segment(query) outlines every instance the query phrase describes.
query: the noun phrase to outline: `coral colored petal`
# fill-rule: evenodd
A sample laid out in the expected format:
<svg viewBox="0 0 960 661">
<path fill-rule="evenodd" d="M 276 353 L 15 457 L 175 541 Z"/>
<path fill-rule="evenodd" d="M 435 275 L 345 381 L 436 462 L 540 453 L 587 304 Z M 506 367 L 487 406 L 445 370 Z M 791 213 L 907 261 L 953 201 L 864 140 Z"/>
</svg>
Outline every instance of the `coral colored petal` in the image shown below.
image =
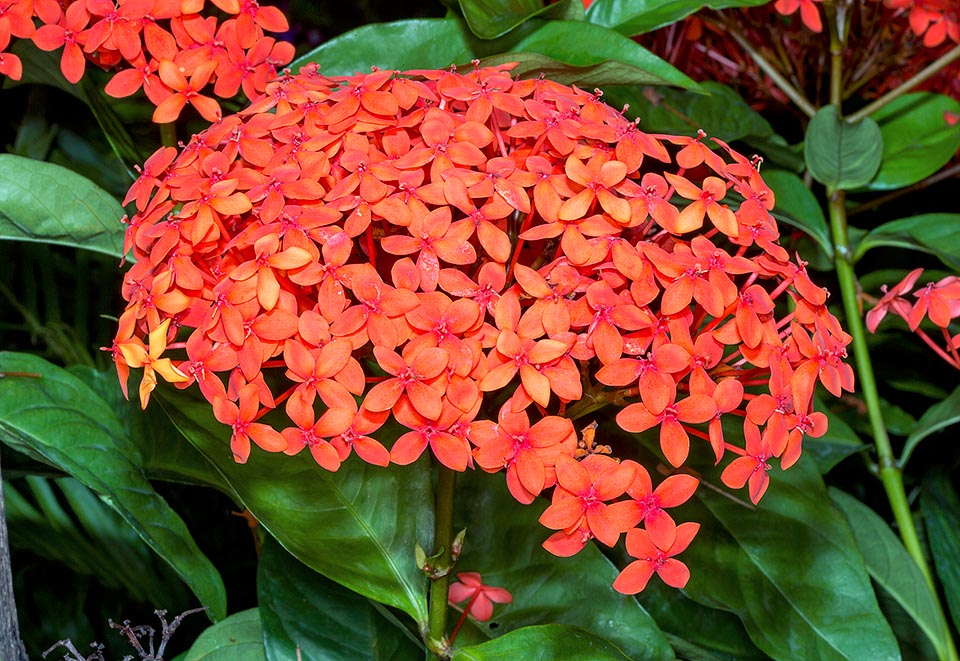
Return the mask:
<svg viewBox="0 0 960 661">
<path fill-rule="evenodd" d="M 560 530 L 567 529 L 574 525 L 583 515 L 583 508 L 578 498 L 571 496 L 555 496 L 554 501 L 543 513 L 539 518 L 539 522 L 546 527 L 555 530 Z"/>
<path fill-rule="evenodd" d="M 690 572 L 686 565 L 677 560 L 670 558 L 665 561 L 657 570 L 658 576 L 668 585 L 675 588 L 684 588 L 690 577 Z"/>
<path fill-rule="evenodd" d="M 618 575 L 613 584 L 613 588 L 617 591 L 623 594 L 636 594 L 642 591 L 646 586 L 654 572 L 650 562 L 643 560 L 638 560 L 633 562 L 629 565 Z"/>
<path fill-rule="evenodd" d="M 390 452 L 390 461 L 399 465 L 407 465 L 417 460 L 426 448 L 428 444 L 426 437 L 422 434 L 416 431 L 412 431 L 404 434 L 395 442 Z"/>
</svg>

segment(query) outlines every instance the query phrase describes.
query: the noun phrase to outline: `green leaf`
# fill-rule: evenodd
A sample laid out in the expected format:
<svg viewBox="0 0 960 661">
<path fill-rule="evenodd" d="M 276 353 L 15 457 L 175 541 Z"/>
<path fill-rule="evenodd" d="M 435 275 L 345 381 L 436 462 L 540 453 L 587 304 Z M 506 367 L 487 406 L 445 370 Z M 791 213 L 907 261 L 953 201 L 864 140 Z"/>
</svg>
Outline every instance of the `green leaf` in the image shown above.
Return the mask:
<svg viewBox="0 0 960 661">
<path fill-rule="evenodd" d="M 809 457 L 804 457 L 788 471 L 774 473 L 767 493 L 756 509 L 708 489 L 699 488 L 697 496 L 706 509 L 686 516 L 702 522 L 703 528 L 683 557 L 693 572 L 684 592 L 701 603 L 734 611 L 741 618 L 755 644 L 776 659 L 899 659 L 896 641 L 877 604 L 864 563 L 848 527 L 831 504 L 818 471 Z"/>
<path fill-rule="evenodd" d="M 698 129 L 727 142 L 753 137 L 769 138 L 776 135 L 767 120 L 749 106 L 735 90 L 719 83 L 708 81 L 699 84 L 698 92 L 666 88 L 660 89 L 629 87 L 620 87 L 607 90 L 608 102 L 617 107 L 626 104 L 630 106 L 628 116 L 641 118 L 640 127 L 647 132 L 697 136 Z"/>
<path fill-rule="evenodd" d="M 266 661 L 260 615 L 256 607 L 232 615 L 203 631 L 185 655 L 183 661 Z"/>
<path fill-rule="evenodd" d="M 326 42 L 294 61 L 290 68 L 295 71 L 311 62 L 317 62 L 323 75 L 344 75 L 368 71 L 374 66 L 384 69 L 406 70 L 448 67 L 452 64 L 464 64 L 478 56 L 477 49 L 478 40 L 470 33 L 464 21 L 456 18 L 437 19 L 413 19 L 367 25 L 357 28 Z"/>
<path fill-rule="evenodd" d="M 424 653 L 411 634 L 386 619 L 375 603 L 315 572 L 293 557 L 271 537 L 267 537 L 261 550 L 258 568 L 258 601 L 264 633 L 264 643 L 267 661 L 285 661 L 296 658 L 296 651 L 301 650 L 303 659 L 322 659 L 326 661 L 422 661 Z"/>
<path fill-rule="evenodd" d="M 930 551 L 933 558 L 937 574 L 944 591 L 954 627 L 960 627 L 960 563 L 956 562 L 960 555 L 960 503 L 949 476 L 943 468 L 936 468 L 923 479 L 920 504 L 925 524 Z"/>
<path fill-rule="evenodd" d="M 459 0 L 459 4 L 465 19 L 473 34 L 483 39 L 494 39 L 505 34 L 531 18 L 538 16 L 558 18 L 574 18 L 568 15 L 572 13 L 582 18 L 583 12 L 582 0 L 565 0 L 552 4 L 545 4 L 540 0 Z"/>
<path fill-rule="evenodd" d="M 120 423 L 109 406 L 82 382 L 67 372 L 33 355 L 2 352 L 0 356 L 0 372 L 36 373 L 39 377 L 10 376 L 0 379 L 0 439 L 14 448 L 65 471 L 96 492 L 100 498 L 118 512 L 151 548 L 177 572 L 215 619 L 222 618 L 226 611 L 226 597 L 223 583 L 216 569 L 198 548 L 182 520 L 153 489 L 142 470 L 142 460 L 135 444 L 126 436 Z"/>
<path fill-rule="evenodd" d="M 699 89 L 698 84 L 668 63 L 633 41 L 607 28 L 577 21 L 548 21 L 515 44 L 508 53 L 485 59 L 483 63 L 496 64 L 518 60 L 516 54 L 534 54 L 545 57 L 574 69 L 577 81 L 599 85 L 673 85 L 689 89 Z M 522 57 L 516 74 L 536 75 L 542 71 L 547 77 L 562 83 L 568 82 L 563 69 L 543 62 L 541 58 Z"/>
<path fill-rule="evenodd" d="M 815 240 L 828 256 L 833 256 L 833 247 L 829 229 L 823 211 L 817 198 L 804 184 L 800 177 L 790 171 L 765 168 L 762 172 L 762 178 L 775 194 L 775 207 L 772 214 L 778 219 L 804 231 Z"/>
<path fill-rule="evenodd" d="M 855 498 L 835 488 L 830 488 L 829 496 L 846 520 L 852 531 L 870 576 L 891 595 L 916 622 L 929 638 L 937 650 L 939 657 L 944 658 L 948 644 L 949 630 L 934 596 L 930 591 L 922 573 L 901 542 L 883 519 L 870 508 Z"/>
<path fill-rule="evenodd" d="M 595 0 L 586 11 L 586 20 L 613 29 L 627 36 L 633 36 L 644 33 L 666 26 L 694 13 L 705 7 L 715 9 L 763 5 L 767 0 L 673 0 Z"/>
<path fill-rule="evenodd" d="M 165 411 L 188 440 L 215 466 L 243 504 L 286 549 L 306 565 L 358 593 L 407 612 L 421 625 L 427 622 L 426 578 L 415 564 L 415 543 L 428 546 L 432 528 L 433 500 L 428 462 L 422 461 L 409 466 L 392 466 L 388 469 L 369 465 L 352 456 L 335 474 L 320 468 L 307 452 L 295 457 L 254 451 L 247 465 L 236 464 L 229 449 L 230 428 L 216 421 L 208 403 L 185 392 L 165 390 L 160 399 Z"/>
<path fill-rule="evenodd" d="M 509 495 L 502 475 L 468 473 L 458 477 L 456 527 L 467 527 L 464 549 L 456 570 L 481 572 L 485 583 L 508 589 L 513 596 L 512 604 L 496 607 L 493 621 L 479 626 L 485 636 L 499 635 L 523 627 L 546 622 L 575 625 L 616 645 L 631 659 L 671 659 L 673 655 L 663 634 L 649 615 L 633 597 L 616 593 L 611 585 L 619 572 L 594 544 L 590 544 L 575 556 L 566 558 L 555 557 L 540 546 L 549 533 L 537 521 L 545 503 L 541 499 L 529 506 L 521 505 Z"/>
<path fill-rule="evenodd" d="M 119 257 L 123 247 L 124 227 L 120 221 L 125 211 L 114 198 L 85 178 L 55 164 L 37 161 L 9 154 L 0 154 L 0 239 L 49 243 L 78 247 Z"/>
<path fill-rule="evenodd" d="M 879 125 L 883 139 L 883 159 L 879 171 L 866 187 L 870 190 L 885 190 L 903 187 L 917 182 L 935 173 L 949 161 L 960 147 L 960 125 L 949 125 L 943 115 L 948 112 L 960 116 L 960 102 L 946 95 L 924 92 L 903 95 L 870 115 Z"/>
<path fill-rule="evenodd" d="M 877 122 L 869 117 L 855 124 L 851 124 L 839 118 L 835 106 L 827 105 L 818 110 L 810 122 L 805 135 L 804 156 L 808 168 L 814 179 L 831 189 L 842 190 L 857 188 L 866 184 L 874 177 L 880 167 L 883 153 L 883 138 Z"/>
<path fill-rule="evenodd" d="M 960 422 L 960 387 L 958 387 L 945 399 L 933 405 L 925 411 L 906 440 L 900 460 L 901 467 L 906 464 L 919 443 L 930 435 L 954 424 Z"/>
<path fill-rule="evenodd" d="M 592 661 L 625 661 L 630 658 L 609 642 L 577 627 L 567 625 L 552 624 L 548 625 L 523 627 L 488 642 L 456 650 L 453 657 L 453 661 L 513 661 L 517 659 L 532 659 L 531 653 L 536 650 L 536 658 L 540 661 L 559 661 L 573 659 L 588 659 Z"/>
<path fill-rule="evenodd" d="M 956 271 L 960 271 L 960 214 L 933 213 L 914 216 L 885 223 L 869 232 L 860 242 L 855 252 L 854 259 L 859 260 L 867 250 L 880 246 L 907 248 L 932 254 Z"/>
<path fill-rule="evenodd" d="M 814 460 L 820 473 L 825 475 L 838 463 L 849 456 L 867 448 L 853 429 L 839 416 L 831 412 L 818 398 L 814 407 L 828 416 L 829 423 L 827 432 L 818 438 L 806 438 L 804 444 L 804 452 Z"/>
</svg>

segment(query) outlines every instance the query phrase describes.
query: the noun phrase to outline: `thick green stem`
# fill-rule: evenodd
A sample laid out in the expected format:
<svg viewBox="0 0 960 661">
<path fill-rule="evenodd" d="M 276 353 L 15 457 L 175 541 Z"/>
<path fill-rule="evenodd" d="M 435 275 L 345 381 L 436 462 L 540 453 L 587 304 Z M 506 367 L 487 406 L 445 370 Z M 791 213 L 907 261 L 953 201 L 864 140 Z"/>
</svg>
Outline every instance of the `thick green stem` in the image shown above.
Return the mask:
<svg viewBox="0 0 960 661">
<path fill-rule="evenodd" d="M 902 540 L 907 550 L 919 567 L 942 612 L 932 574 L 926 561 L 906 495 L 900 466 L 894 455 L 883 416 L 881 403 L 866 341 L 866 330 L 862 320 L 858 303 L 858 286 L 850 257 L 844 191 L 829 191 L 829 211 L 835 251 L 835 263 L 847 324 L 847 329 L 853 339 L 853 349 L 859 380 L 859 390 L 864 398 L 878 459 L 879 473 Z M 948 635 L 944 659 L 954 660 L 958 658 L 952 641 Z"/>
<path fill-rule="evenodd" d="M 453 529 L 453 514 L 456 472 L 438 463 L 438 478 L 433 557 L 433 573 L 429 596 L 429 630 L 427 643 L 431 661 L 441 661 L 450 657 L 450 647 L 446 633 L 447 625 L 449 580 L 453 565 L 452 550 L 454 538 Z"/>
</svg>

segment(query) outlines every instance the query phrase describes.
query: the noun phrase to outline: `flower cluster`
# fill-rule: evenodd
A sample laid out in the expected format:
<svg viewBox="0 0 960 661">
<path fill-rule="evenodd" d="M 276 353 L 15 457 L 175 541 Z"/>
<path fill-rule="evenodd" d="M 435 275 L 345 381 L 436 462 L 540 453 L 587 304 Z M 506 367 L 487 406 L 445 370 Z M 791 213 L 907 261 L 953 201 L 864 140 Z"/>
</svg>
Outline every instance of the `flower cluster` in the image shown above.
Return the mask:
<svg viewBox="0 0 960 661">
<path fill-rule="evenodd" d="M 65 78 L 73 84 L 82 79 L 88 61 L 107 70 L 118 69 L 104 90 L 113 97 L 127 97 L 141 89 L 157 108 L 152 119 L 159 124 L 174 121 L 189 103 L 207 120 L 214 123 L 222 114 L 217 100 L 200 92 L 212 83 L 214 96 L 232 99 L 241 89 L 250 100 L 258 96 L 283 66 L 290 63 L 294 54 L 294 45 L 265 36 L 265 32 L 282 33 L 288 30 L 287 20 L 276 7 L 262 6 L 255 0 L 212 0 L 215 7 L 230 17 L 220 23 L 203 0 L 8 0 L 0 0 L 0 73 L 16 80 L 22 76 L 22 64 L 17 56 L 5 51 L 12 37 L 29 38 L 43 51 L 62 50 L 60 67 Z"/>
<path fill-rule="evenodd" d="M 183 388 L 195 383 L 230 433 L 235 461 L 247 462 L 252 442 L 267 452 L 309 453 L 326 469 L 337 470 L 352 452 L 373 465 L 409 464 L 428 451 L 450 470 L 505 471 L 510 493 L 523 504 L 552 488 L 552 501 L 540 521 L 554 532 L 545 547 L 559 556 L 575 553 L 591 538 L 613 546 L 623 533 L 640 564 L 617 583 L 619 589 L 635 593 L 655 570 L 671 584 L 683 583 L 675 556 L 697 532 L 664 512 L 690 498 L 699 481 L 684 472 L 692 437 L 719 461 L 734 455 L 721 480 L 759 501 L 774 457 L 786 469 L 798 459 L 803 437 L 823 434 L 827 418 L 812 409 L 817 382 L 837 396 L 854 386 L 845 348 L 850 340 L 826 306 L 827 294 L 779 244 L 773 194 L 760 177 L 757 164 L 715 139 L 648 135 L 594 94 L 545 80 L 514 80 L 509 65 L 468 71 L 379 72 L 327 79 L 313 66 L 279 77 L 247 110 L 216 122 L 179 151 L 168 147 L 154 153 L 126 198 L 138 208 L 128 225 L 125 244 L 138 260 L 123 280 L 127 302 L 112 351 L 125 388 L 130 367 L 145 369 L 140 391 L 144 407 L 159 376 Z M 674 473 L 657 485 L 636 461 L 618 461 L 596 440 L 597 426 L 574 424 L 607 404 L 617 409 L 616 423 L 628 433 L 652 431 Z M 745 444 L 724 437 L 723 420 L 743 421 Z M 406 431 L 393 441 L 380 431 L 390 417 Z"/>
<path fill-rule="evenodd" d="M 889 311 L 906 321 L 910 330 L 916 333 L 929 347 L 949 364 L 960 370 L 960 334 L 952 335 L 949 329 L 951 321 L 960 316 L 960 277 L 950 275 L 935 282 L 929 282 L 911 294 L 916 300 L 912 303 L 905 297 L 912 292 L 916 284 L 923 274 L 924 269 L 914 269 L 903 280 L 890 289 L 885 285 L 881 287 L 883 295 L 866 315 L 867 328 L 873 333 Z M 926 317 L 939 331 L 942 336 L 943 346 L 940 345 L 920 326 Z"/>
</svg>

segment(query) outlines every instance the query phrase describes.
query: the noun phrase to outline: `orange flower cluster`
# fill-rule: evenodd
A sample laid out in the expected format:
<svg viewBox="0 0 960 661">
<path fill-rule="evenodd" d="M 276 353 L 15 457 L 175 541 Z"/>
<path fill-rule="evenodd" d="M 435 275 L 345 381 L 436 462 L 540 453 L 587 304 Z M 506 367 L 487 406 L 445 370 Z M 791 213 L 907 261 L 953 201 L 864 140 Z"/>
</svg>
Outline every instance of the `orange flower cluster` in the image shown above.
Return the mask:
<svg viewBox="0 0 960 661">
<path fill-rule="evenodd" d="M 217 100 L 200 92 L 212 83 L 214 96 L 232 99 L 241 89 L 249 100 L 259 96 L 281 68 L 292 61 L 294 45 L 265 36 L 265 32 L 283 33 L 289 29 L 286 18 L 276 7 L 262 6 L 255 0 L 212 0 L 215 7 L 231 17 L 219 23 L 203 0 L 9 0 L 0 0 L 0 73 L 16 80 L 22 76 L 22 64 L 15 54 L 2 52 L 9 46 L 11 36 L 29 38 L 43 51 L 63 49 L 60 66 L 65 79 L 74 84 L 82 78 L 88 60 L 105 69 L 119 69 L 104 90 L 113 97 L 127 97 L 141 89 L 156 107 L 152 121 L 159 123 L 173 122 L 189 103 L 209 122 L 217 121 L 222 114 Z M 35 17 L 41 25 L 35 28 Z"/>
<path fill-rule="evenodd" d="M 960 369 L 960 333 L 951 336 L 949 327 L 952 320 L 960 317 L 960 277 L 950 275 L 936 282 L 929 282 L 912 294 L 916 301 L 912 303 L 904 297 L 911 292 L 925 270 L 921 268 L 912 271 L 900 282 L 890 289 L 885 285 L 881 287 L 883 295 L 866 315 L 866 323 L 869 330 L 874 333 L 888 312 L 892 312 L 904 320 L 911 331 L 915 333 L 944 360 L 955 368 Z M 942 336 L 943 346 L 939 345 L 921 326 L 925 318 L 938 328 Z"/>
<path fill-rule="evenodd" d="M 266 94 L 238 115 L 226 117 L 195 137 L 180 153 L 169 147 L 154 153 L 126 198 L 137 207 L 125 239 L 137 260 L 123 281 L 126 301 L 113 351 L 124 387 L 130 367 L 144 367 L 140 395 L 144 406 L 159 376 L 183 388 L 195 383 L 232 434 L 230 445 L 237 462 L 247 461 L 252 442 L 267 451 L 295 454 L 306 448 L 322 467 L 336 471 L 352 452 L 374 465 L 411 464 L 427 450 L 450 470 L 504 471 L 511 494 L 524 504 L 553 487 L 552 502 L 540 521 L 555 532 L 545 546 L 557 555 L 572 555 L 593 537 L 610 546 L 632 529 L 628 550 L 660 549 L 642 561 L 676 585 L 682 577 L 671 557 L 692 540 L 695 529 L 676 525 L 664 510 L 688 500 L 699 482 L 683 472 L 692 437 L 711 448 L 717 461 L 734 454 L 721 479 L 759 501 L 773 457 L 786 469 L 799 457 L 803 437 L 823 434 L 827 419 L 811 407 L 817 382 L 836 395 L 854 386 L 845 348 L 850 340 L 826 307 L 827 292 L 811 283 L 803 262 L 792 262 L 778 242 L 772 195 L 753 163 L 715 139 L 716 152 L 700 138 L 647 135 L 594 94 L 545 80 L 513 80 L 506 66 L 468 71 L 382 72 L 326 79 L 312 66 L 268 84 Z M 620 408 L 615 420 L 626 432 L 658 431 L 661 450 L 677 473 L 654 488 L 648 473 L 634 461 L 619 462 L 594 440 L 595 425 L 576 430 L 574 421 L 607 404 Z M 745 448 L 724 438 L 722 420 L 744 418 Z M 388 449 L 378 431 L 391 417 L 406 430 Z M 634 570 L 617 588 L 637 592 L 645 572 Z"/>
</svg>

